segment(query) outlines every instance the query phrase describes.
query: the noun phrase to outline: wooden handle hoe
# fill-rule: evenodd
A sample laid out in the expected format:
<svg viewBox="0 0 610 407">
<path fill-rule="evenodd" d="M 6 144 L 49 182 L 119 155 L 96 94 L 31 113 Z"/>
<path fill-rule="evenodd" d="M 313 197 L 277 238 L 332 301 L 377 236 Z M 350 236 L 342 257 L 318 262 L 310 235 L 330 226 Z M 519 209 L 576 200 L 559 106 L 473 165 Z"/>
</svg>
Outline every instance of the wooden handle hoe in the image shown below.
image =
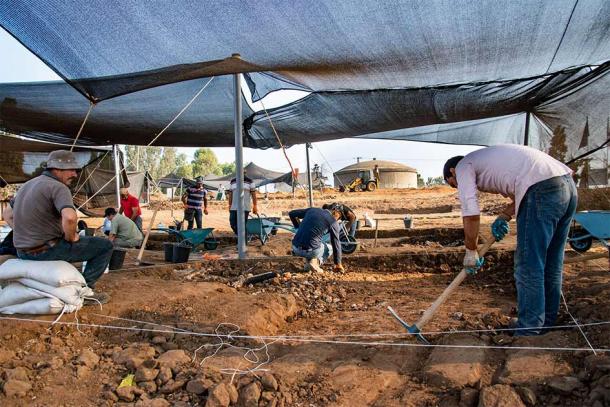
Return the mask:
<svg viewBox="0 0 610 407">
<path fill-rule="evenodd" d="M 142 259 L 145 248 L 153 225 L 158 211 L 158 209 L 155 209 L 152 216 L 147 229 L 136 260 L 136 265 L 140 265 L 142 263 Z"/>
<path fill-rule="evenodd" d="M 388 311 L 407 329 L 409 333 L 414 334 L 421 343 L 430 344 L 421 334 L 421 330 L 435 314 L 437 310 L 458 287 L 468 275 L 467 271 L 464 267 L 460 272 L 443 292 L 424 313 L 417 323 L 409 325 L 403 320 L 399 316 L 394 309 L 390 306 L 387 307 Z M 479 256 L 483 257 L 496 240 L 492 237 L 485 242 L 478 250 Z"/>
</svg>

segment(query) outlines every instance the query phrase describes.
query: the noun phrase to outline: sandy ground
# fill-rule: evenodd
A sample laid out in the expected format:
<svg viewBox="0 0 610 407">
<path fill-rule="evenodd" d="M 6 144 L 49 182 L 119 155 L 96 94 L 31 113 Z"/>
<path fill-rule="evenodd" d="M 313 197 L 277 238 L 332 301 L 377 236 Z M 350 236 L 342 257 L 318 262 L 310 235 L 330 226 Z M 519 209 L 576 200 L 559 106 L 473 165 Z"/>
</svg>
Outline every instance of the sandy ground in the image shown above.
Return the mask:
<svg viewBox="0 0 610 407">
<path fill-rule="evenodd" d="M 515 241 L 514 226 L 508 239 L 494 246 L 486 258 L 486 267 L 476 276 L 466 281 L 424 329 L 433 347 L 420 346 L 387 311 L 391 305 L 407 323 L 414 323 L 454 277 L 460 266 L 463 249 L 461 221 L 454 190 L 443 188 L 318 196 L 315 203 L 342 201 L 353 207 L 358 214 L 381 219 L 376 244 L 372 227 L 358 230 L 359 251 L 345 257 L 346 273 L 303 274 L 301 261 L 289 256 L 291 234 L 280 232 L 265 245 L 256 240 L 248 244 L 249 261 L 236 261 L 234 238 L 229 230 L 227 212 L 222 203 L 212 203 L 204 225 L 215 228 L 221 245 L 218 250 L 192 253 L 189 264 L 165 264 L 161 249 L 167 235 L 155 233 L 144 258 L 154 266 L 135 267 L 136 250 L 130 250 L 123 269 L 104 275 L 97 287 L 109 293 L 113 300 L 102 307 L 85 307 L 75 315 L 63 315 L 61 322 L 50 327 L 53 316 L 32 318 L 37 322 L 0 320 L 0 387 L 0 405 L 37 406 L 57 405 L 70 406 L 124 405 L 153 406 L 237 405 L 245 406 L 500 406 L 546 405 L 610 406 L 610 358 L 603 351 L 594 356 L 578 329 L 556 330 L 540 337 L 514 339 L 501 330 L 515 313 L 516 297 L 512 268 Z M 610 348 L 610 326 L 603 323 L 610 317 L 610 279 L 608 259 L 565 265 L 564 290 L 569 310 L 580 323 L 591 324 L 582 329 L 594 348 Z M 305 206 L 304 197 L 262 200 L 260 212 L 277 217 L 292 208 Z M 502 202 L 485 194 L 483 224 L 489 226 Z M 242 285 L 246 277 L 272 271 L 277 276 L 262 283 Z M 408 213 L 414 216 L 414 228 L 406 231 L 401 219 Z M 166 225 L 171 219 L 169 209 L 162 209 L 157 216 Z M 571 317 L 562 307 L 559 324 L 573 324 Z M 134 385 L 118 387 L 130 373 L 136 375 Z M 152 211 L 144 211 L 145 225 Z M 86 219 L 92 225 L 101 220 Z M 579 256 L 568 250 L 567 257 Z M 215 335 L 233 333 L 231 337 Z"/>
</svg>

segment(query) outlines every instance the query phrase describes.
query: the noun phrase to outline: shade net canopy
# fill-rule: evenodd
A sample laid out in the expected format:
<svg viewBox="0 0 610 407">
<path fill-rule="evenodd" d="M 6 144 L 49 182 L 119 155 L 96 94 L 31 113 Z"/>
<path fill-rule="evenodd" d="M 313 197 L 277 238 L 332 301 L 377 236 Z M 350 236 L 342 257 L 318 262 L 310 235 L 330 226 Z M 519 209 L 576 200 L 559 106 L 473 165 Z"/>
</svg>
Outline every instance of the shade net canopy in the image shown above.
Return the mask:
<svg viewBox="0 0 610 407">
<path fill-rule="evenodd" d="M 390 0 L 386 1 L 332 0 L 303 1 L 261 0 L 254 4 L 244 0 L 155 2 L 91 0 L 86 2 L 74 0 L 55 1 L 33 0 L 26 2 L 10 1 L 0 2 L 0 25 L 91 100 L 100 100 L 153 86 L 197 77 L 249 71 L 254 72 L 273 71 L 311 90 L 350 90 L 419 87 L 530 77 L 605 61 L 610 53 L 610 2 L 603 0 L 482 0 Z M 234 53 L 241 53 L 242 61 L 225 61 Z"/>
<path fill-rule="evenodd" d="M 78 141 L 82 145 L 101 145 L 118 144 L 147 145 L 153 141 L 158 133 L 171 122 L 195 95 L 208 83 L 209 79 L 196 79 L 141 91 L 101 102 L 92 109 Z M 53 82 L 0 84 L 0 130 L 36 139 L 60 143 L 72 143 L 77 134 L 90 106 L 89 102 L 64 81 Z M 190 106 L 153 144 L 163 146 L 234 146 L 234 86 L 231 76 L 215 77 Z M 253 112 L 245 101 L 242 105 L 242 117 L 249 117 Z"/>
<path fill-rule="evenodd" d="M 257 165 L 250 161 L 244 168 L 244 172 L 246 176 L 256 182 L 259 182 L 263 180 L 267 180 L 274 179 L 283 175 L 283 173 L 266 169 L 261 167 Z M 219 182 L 223 181 L 227 183 L 231 181 L 236 175 L 235 173 L 227 175 L 211 178 L 206 178 L 205 181 L 212 182 L 210 181 Z"/>
</svg>

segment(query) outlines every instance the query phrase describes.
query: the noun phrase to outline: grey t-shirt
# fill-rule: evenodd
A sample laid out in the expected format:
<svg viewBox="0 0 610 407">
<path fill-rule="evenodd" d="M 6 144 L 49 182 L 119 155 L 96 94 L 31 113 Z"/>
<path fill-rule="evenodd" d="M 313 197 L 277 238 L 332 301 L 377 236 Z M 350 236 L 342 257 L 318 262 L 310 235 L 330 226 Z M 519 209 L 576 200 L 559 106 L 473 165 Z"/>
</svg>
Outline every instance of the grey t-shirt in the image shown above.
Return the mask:
<svg viewBox="0 0 610 407">
<path fill-rule="evenodd" d="M 14 244 L 16 248 L 21 249 L 34 248 L 54 239 L 62 238 L 63 234 L 61 219 L 61 211 L 65 208 L 74 208 L 71 192 L 67 186 L 58 180 L 49 172 L 45 171 L 43 174 L 27 182 L 21 187 L 16 195 L 13 212 L 14 224 Z"/>
<path fill-rule="evenodd" d="M 121 239 L 128 240 L 134 239 L 135 240 L 139 240 L 143 239 L 143 235 L 132 220 L 121 214 L 117 214 L 113 218 L 111 222 L 111 226 L 110 233 Z"/>
</svg>

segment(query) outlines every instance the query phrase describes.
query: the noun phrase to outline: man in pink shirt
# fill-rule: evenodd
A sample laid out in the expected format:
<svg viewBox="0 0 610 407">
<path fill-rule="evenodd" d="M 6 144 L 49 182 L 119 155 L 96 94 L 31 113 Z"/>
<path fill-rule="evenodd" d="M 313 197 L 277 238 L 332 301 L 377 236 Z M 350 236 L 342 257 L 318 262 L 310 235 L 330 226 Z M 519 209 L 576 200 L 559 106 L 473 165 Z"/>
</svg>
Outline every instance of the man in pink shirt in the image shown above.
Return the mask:
<svg viewBox="0 0 610 407">
<path fill-rule="evenodd" d="M 472 275 L 483 264 L 476 251 L 480 222 L 480 212 L 478 198 L 478 191 L 498 193 L 512 200 L 494 222 L 490 230 L 498 242 L 510 231 L 508 223 L 516 214 L 517 232 L 517 248 L 515 254 L 515 275 L 518 300 L 518 319 L 515 332 L 517 336 L 535 335 L 547 332 L 555 324 L 560 302 L 564 249 L 570 224 L 576 208 L 577 195 L 570 168 L 541 151 L 528 147 L 516 145 L 498 145 L 477 150 L 465 156 L 459 156 L 449 159 L 444 167 L 444 178 L 448 184 L 457 189 L 462 210 L 466 252 L 463 265 Z"/>
</svg>

